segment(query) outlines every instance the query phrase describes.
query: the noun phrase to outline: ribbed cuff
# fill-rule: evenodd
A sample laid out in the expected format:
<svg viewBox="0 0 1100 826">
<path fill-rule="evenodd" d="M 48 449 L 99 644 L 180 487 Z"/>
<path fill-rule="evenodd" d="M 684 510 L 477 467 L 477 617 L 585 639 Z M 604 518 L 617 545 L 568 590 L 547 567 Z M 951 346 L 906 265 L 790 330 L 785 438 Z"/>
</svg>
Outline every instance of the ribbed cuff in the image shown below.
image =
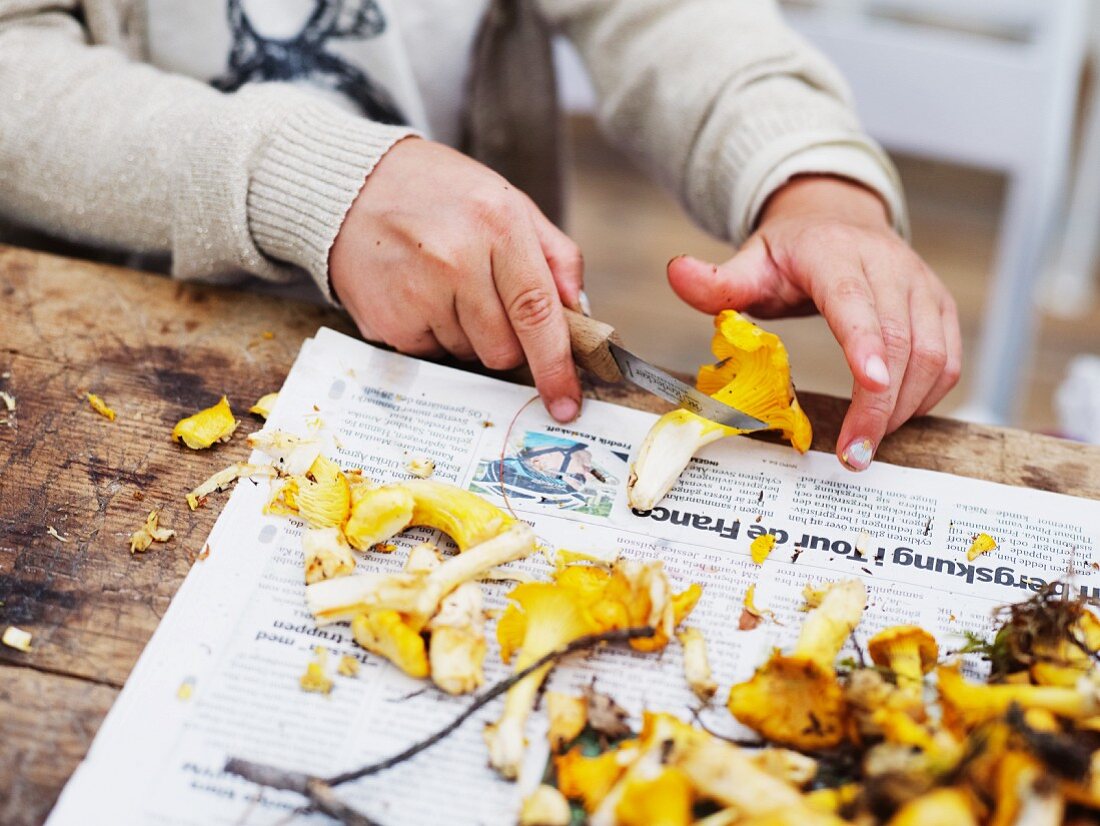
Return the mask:
<svg viewBox="0 0 1100 826">
<path fill-rule="evenodd" d="M 731 237 L 745 239 L 755 228 L 761 212 L 771 195 L 796 176 L 809 174 L 832 175 L 856 182 L 876 193 L 886 205 L 892 225 L 902 237 L 909 238 L 908 216 L 899 177 L 894 166 L 880 149 L 868 141 L 836 136 L 830 141 L 825 134 L 792 136 L 792 145 L 810 148 L 798 149 L 777 163 L 761 178 L 757 177 L 755 190 L 735 191 L 731 208 Z"/>
<path fill-rule="evenodd" d="M 267 256 L 306 269 L 329 301 L 333 301 L 329 280 L 328 255 L 349 208 L 376 164 L 398 140 L 418 133 L 412 128 L 379 124 L 321 103 L 299 107 L 277 128 L 260 157 L 249 182 L 247 205 L 249 229 L 259 249 Z"/>
</svg>

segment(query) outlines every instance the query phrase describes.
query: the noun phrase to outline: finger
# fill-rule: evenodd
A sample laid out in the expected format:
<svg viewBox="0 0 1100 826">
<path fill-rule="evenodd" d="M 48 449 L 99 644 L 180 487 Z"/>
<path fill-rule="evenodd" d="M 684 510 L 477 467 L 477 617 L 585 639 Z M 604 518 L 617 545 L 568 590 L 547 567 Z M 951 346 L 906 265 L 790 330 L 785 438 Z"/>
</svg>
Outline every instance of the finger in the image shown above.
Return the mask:
<svg viewBox="0 0 1100 826">
<path fill-rule="evenodd" d="M 429 324 L 435 337 L 442 347 L 453 356 L 461 360 L 469 361 L 477 358 L 474 348 L 460 325 L 454 305 L 452 303 L 452 311 L 440 318 L 433 318 Z"/>
<path fill-rule="evenodd" d="M 928 287 L 919 285 L 910 294 L 911 347 L 909 358 L 895 408 L 887 427 L 887 432 L 893 432 L 913 415 L 928 396 L 942 376 L 947 359 L 947 348 L 944 334 L 942 313 L 938 300 Z"/>
<path fill-rule="evenodd" d="M 940 378 L 917 410 L 916 415 L 921 416 L 925 415 L 936 406 L 957 383 L 961 375 L 962 365 L 962 342 L 957 310 L 954 300 L 949 296 L 944 296 L 941 312 L 945 342 L 947 350 L 947 360 Z"/>
<path fill-rule="evenodd" d="M 492 281 L 486 278 L 486 290 L 460 293 L 456 300 L 456 309 L 460 325 L 466 334 L 477 357 L 487 367 L 494 370 L 510 370 L 524 364 L 524 354 Z"/>
<path fill-rule="evenodd" d="M 857 376 L 853 386 L 852 403 L 842 425 L 837 447 L 838 456 L 849 469 L 860 471 L 868 467 L 887 429 L 899 395 L 910 352 L 911 328 L 908 291 L 898 290 L 896 283 L 889 280 L 893 272 L 887 269 L 886 276 L 863 282 L 874 300 L 875 322 L 885 354 L 884 370 L 889 378 L 887 386 L 881 389 L 871 389 L 860 383 Z"/>
<path fill-rule="evenodd" d="M 532 202 L 532 218 L 543 254 L 554 280 L 561 300 L 564 305 L 576 311 L 581 311 L 579 295 L 584 288 L 584 263 L 582 254 L 577 244 L 543 215 Z"/>
<path fill-rule="evenodd" d="M 838 261 L 850 261 L 838 272 L 812 270 L 822 264 L 816 261 L 806 266 L 811 271 L 801 275 L 815 303 L 841 347 L 857 385 L 863 392 L 880 394 L 900 383 L 901 374 L 895 375 L 888 366 L 888 348 L 880 318 L 875 294 L 863 270 L 862 262 L 851 262 L 847 255 L 826 255 L 832 269 L 836 269 Z M 907 329 L 908 312 L 906 308 L 896 313 L 904 318 Z"/>
<path fill-rule="evenodd" d="M 568 328 L 555 283 L 531 223 L 515 222 L 510 232 L 502 234 L 492 252 L 493 275 L 496 288 L 507 316 L 525 354 L 537 387 L 550 414 L 559 421 L 566 422 L 575 418 L 580 408 L 580 385 L 572 359 Z"/>
<path fill-rule="evenodd" d="M 688 255 L 682 255 L 672 259 L 666 268 L 670 286 L 683 301 L 698 310 L 712 315 L 726 309 L 750 311 L 757 315 L 757 307 L 774 302 L 775 267 L 761 238 L 755 236 L 734 257 L 720 265 L 711 264 Z"/>
<path fill-rule="evenodd" d="M 395 333 L 383 338 L 384 342 L 403 354 L 426 359 L 437 359 L 444 356 L 446 352 L 437 339 L 431 329 L 425 326 L 408 332 Z"/>
<path fill-rule="evenodd" d="M 448 303 L 444 301 L 439 301 L 434 310 L 426 315 L 431 330 L 436 339 L 443 348 L 454 357 L 463 360 L 471 360 L 477 358 L 474 350 L 459 320 L 457 310 L 457 297 L 452 295 L 452 300 Z"/>
</svg>

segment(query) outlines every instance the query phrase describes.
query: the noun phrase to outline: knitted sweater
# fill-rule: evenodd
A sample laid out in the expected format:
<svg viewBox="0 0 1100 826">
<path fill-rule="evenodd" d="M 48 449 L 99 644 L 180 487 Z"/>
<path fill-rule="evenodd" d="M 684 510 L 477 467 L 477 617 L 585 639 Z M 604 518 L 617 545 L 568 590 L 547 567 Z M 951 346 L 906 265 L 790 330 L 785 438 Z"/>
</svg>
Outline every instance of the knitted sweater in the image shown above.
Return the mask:
<svg viewBox="0 0 1100 826">
<path fill-rule="evenodd" d="M 356 26 L 375 14 L 385 22 L 385 45 L 370 54 L 370 76 L 391 79 L 372 118 L 350 108 L 332 89 L 278 81 L 280 69 L 268 67 L 269 82 L 219 83 L 217 76 L 249 59 L 206 37 L 207 57 L 189 62 L 187 42 L 163 34 L 187 27 L 189 15 L 248 11 L 247 0 L 84 0 L 0 0 L 0 216 L 67 239 L 149 253 L 169 253 L 176 277 L 223 283 L 247 274 L 282 283 L 306 270 L 327 295 L 329 250 L 364 179 L 394 142 L 418 130 L 453 143 L 457 137 L 455 77 L 462 78 L 484 0 L 360 0 Z M 772 0 L 537 0 L 544 17 L 577 46 L 598 91 L 598 118 L 607 136 L 678 196 L 692 216 L 710 231 L 737 244 L 746 237 L 767 197 L 796 173 L 830 173 L 856 180 L 881 194 L 900 230 L 906 221 L 896 173 L 880 149 L 861 132 L 844 83 L 832 66 L 784 25 Z M 443 12 L 471 16 L 446 26 L 414 25 Z M 312 0 L 316 15 L 341 4 Z M 354 55 L 343 62 L 360 74 Z M 390 109 L 410 115 L 388 118 Z"/>
</svg>

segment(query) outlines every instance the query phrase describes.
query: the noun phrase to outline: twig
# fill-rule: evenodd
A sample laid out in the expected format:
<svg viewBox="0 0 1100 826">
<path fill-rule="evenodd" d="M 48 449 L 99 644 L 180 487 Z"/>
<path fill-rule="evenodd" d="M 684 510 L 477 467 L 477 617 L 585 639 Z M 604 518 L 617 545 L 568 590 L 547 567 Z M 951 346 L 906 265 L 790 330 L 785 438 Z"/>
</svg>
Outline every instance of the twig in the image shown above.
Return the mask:
<svg viewBox="0 0 1100 826">
<path fill-rule="evenodd" d="M 706 733 L 715 738 L 742 748 L 761 748 L 768 744 L 762 740 L 745 739 L 729 737 L 721 734 L 707 726 L 702 719 L 701 713 L 703 709 L 702 707 L 691 707 L 689 710 L 695 723 Z"/>
<path fill-rule="evenodd" d="M 514 685 L 547 664 L 554 663 L 572 653 L 594 647 L 603 643 L 624 642 L 634 639 L 654 636 L 655 630 L 649 626 L 645 627 L 613 631 L 583 636 L 543 656 L 527 667 L 515 673 L 508 678 L 497 683 L 479 696 L 449 724 L 430 736 L 392 757 L 358 769 L 333 776 L 327 781 L 332 787 L 383 771 L 409 759 L 443 739 L 488 703 L 505 693 Z"/>
<path fill-rule="evenodd" d="M 553 664 L 570 654 L 606 643 L 624 642 L 640 638 L 651 637 L 656 633 L 654 628 L 646 626 L 583 636 L 546 654 L 528 666 L 494 685 L 477 697 L 451 722 L 433 734 L 389 758 L 326 779 L 300 772 L 287 771 L 274 766 L 233 758 L 227 761 L 225 771 L 266 787 L 294 792 L 307 798 L 314 809 L 352 826 L 379 826 L 375 822 L 340 801 L 335 794 L 333 787 L 381 772 L 408 760 L 431 747 L 446 737 L 482 708 L 528 676 L 549 664 Z"/>
</svg>

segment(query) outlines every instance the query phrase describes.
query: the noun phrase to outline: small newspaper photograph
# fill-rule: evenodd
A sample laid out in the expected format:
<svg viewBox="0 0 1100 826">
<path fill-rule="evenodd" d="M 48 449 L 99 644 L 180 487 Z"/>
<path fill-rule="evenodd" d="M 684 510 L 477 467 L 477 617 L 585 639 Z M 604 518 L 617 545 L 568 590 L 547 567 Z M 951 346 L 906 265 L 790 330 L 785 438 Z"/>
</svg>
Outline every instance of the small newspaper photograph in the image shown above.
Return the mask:
<svg viewBox="0 0 1100 826">
<path fill-rule="evenodd" d="M 52 826 L 95 823 L 262 825 L 333 822 L 295 790 L 266 787 L 225 769 L 231 759 L 327 779 L 401 753 L 454 721 L 478 695 L 525 665 L 524 644 L 539 627 L 565 632 L 570 615 L 541 616 L 537 595 L 568 576 L 584 587 L 647 580 L 646 605 L 664 604 L 677 626 L 658 643 L 655 637 L 588 646 L 556 661 L 545 684 L 525 696 L 501 692 L 443 738 L 393 767 L 334 787 L 339 799 L 371 822 L 395 826 L 432 823 L 511 824 L 538 793 L 556 799 L 547 766 L 566 771 L 552 740 L 575 742 L 576 763 L 597 758 L 581 729 L 613 745 L 622 759 L 607 794 L 579 816 L 598 824 L 615 805 L 625 812 L 634 782 L 667 780 L 657 761 L 646 774 L 626 756 L 662 726 L 690 728 L 697 750 L 677 764 L 680 777 L 706 749 L 729 751 L 723 765 L 743 779 L 713 797 L 724 807 L 751 793 L 754 772 L 778 781 L 737 745 L 755 741 L 759 729 L 730 713 L 731 687 L 748 683 L 773 653 L 804 649 L 813 622 L 839 665 L 875 674 L 867 645 L 882 629 L 912 625 L 930 632 L 942 660 L 955 652 L 961 665 L 951 679 L 985 681 L 996 607 L 1060 593 L 1067 603 L 1100 596 L 1100 503 L 877 462 L 864 474 L 844 471 L 834 456 L 746 438 L 722 438 L 699 451 L 666 497 L 647 510 L 631 509 L 625 494 L 635 460 L 656 415 L 589 399 L 575 423 L 560 425 L 547 416 L 532 389 L 397 355 L 323 328 L 304 344 L 271 413 L 251 464 L 269 466 L 273 450 L 299 483 L 245 469 L 231 494 L 211 494 L 204 506 L 224 508 L 208 540 L 209 553 L 194 565 L 49 820 Z M 414 525 L 375 542 L 349 550 L 333 528 L 330 547 L 301 514 L 322 488 L 322 467 L 337 468 L 353 504 L 380 484 L 432 492 L 434 512 L 397 498 L 370 518 Z M 395 598 L 403 610 L 365 611 L 378 588 L 439 581 L 492 543 L 504 560 L 484 569 L 410 626 L 422 603 Z M 440 688 L 435 637 L 476 626 L 481 673 Z M 523 554 L 508 550 L 499 532 L 483 543 L 462 495 L 478 500 L 478 513 L 532 539 Z M 439 619 L 450 609 L 461 614 L 460 592 L 476 601 L 467 626 Z M 792 734 L 826 744 L 837 720 L 814 718 L 817 730 Z M 563 708 L 584 699 L 579 726 L 564 726 Z M 629 600 L 624 618 L 608 626 L 632 627 Z M 432 661 L 425 666 L 424 641 L 430 632 Z M 773 722 L 791 710 L 770 709 Z"/>
</svg>

